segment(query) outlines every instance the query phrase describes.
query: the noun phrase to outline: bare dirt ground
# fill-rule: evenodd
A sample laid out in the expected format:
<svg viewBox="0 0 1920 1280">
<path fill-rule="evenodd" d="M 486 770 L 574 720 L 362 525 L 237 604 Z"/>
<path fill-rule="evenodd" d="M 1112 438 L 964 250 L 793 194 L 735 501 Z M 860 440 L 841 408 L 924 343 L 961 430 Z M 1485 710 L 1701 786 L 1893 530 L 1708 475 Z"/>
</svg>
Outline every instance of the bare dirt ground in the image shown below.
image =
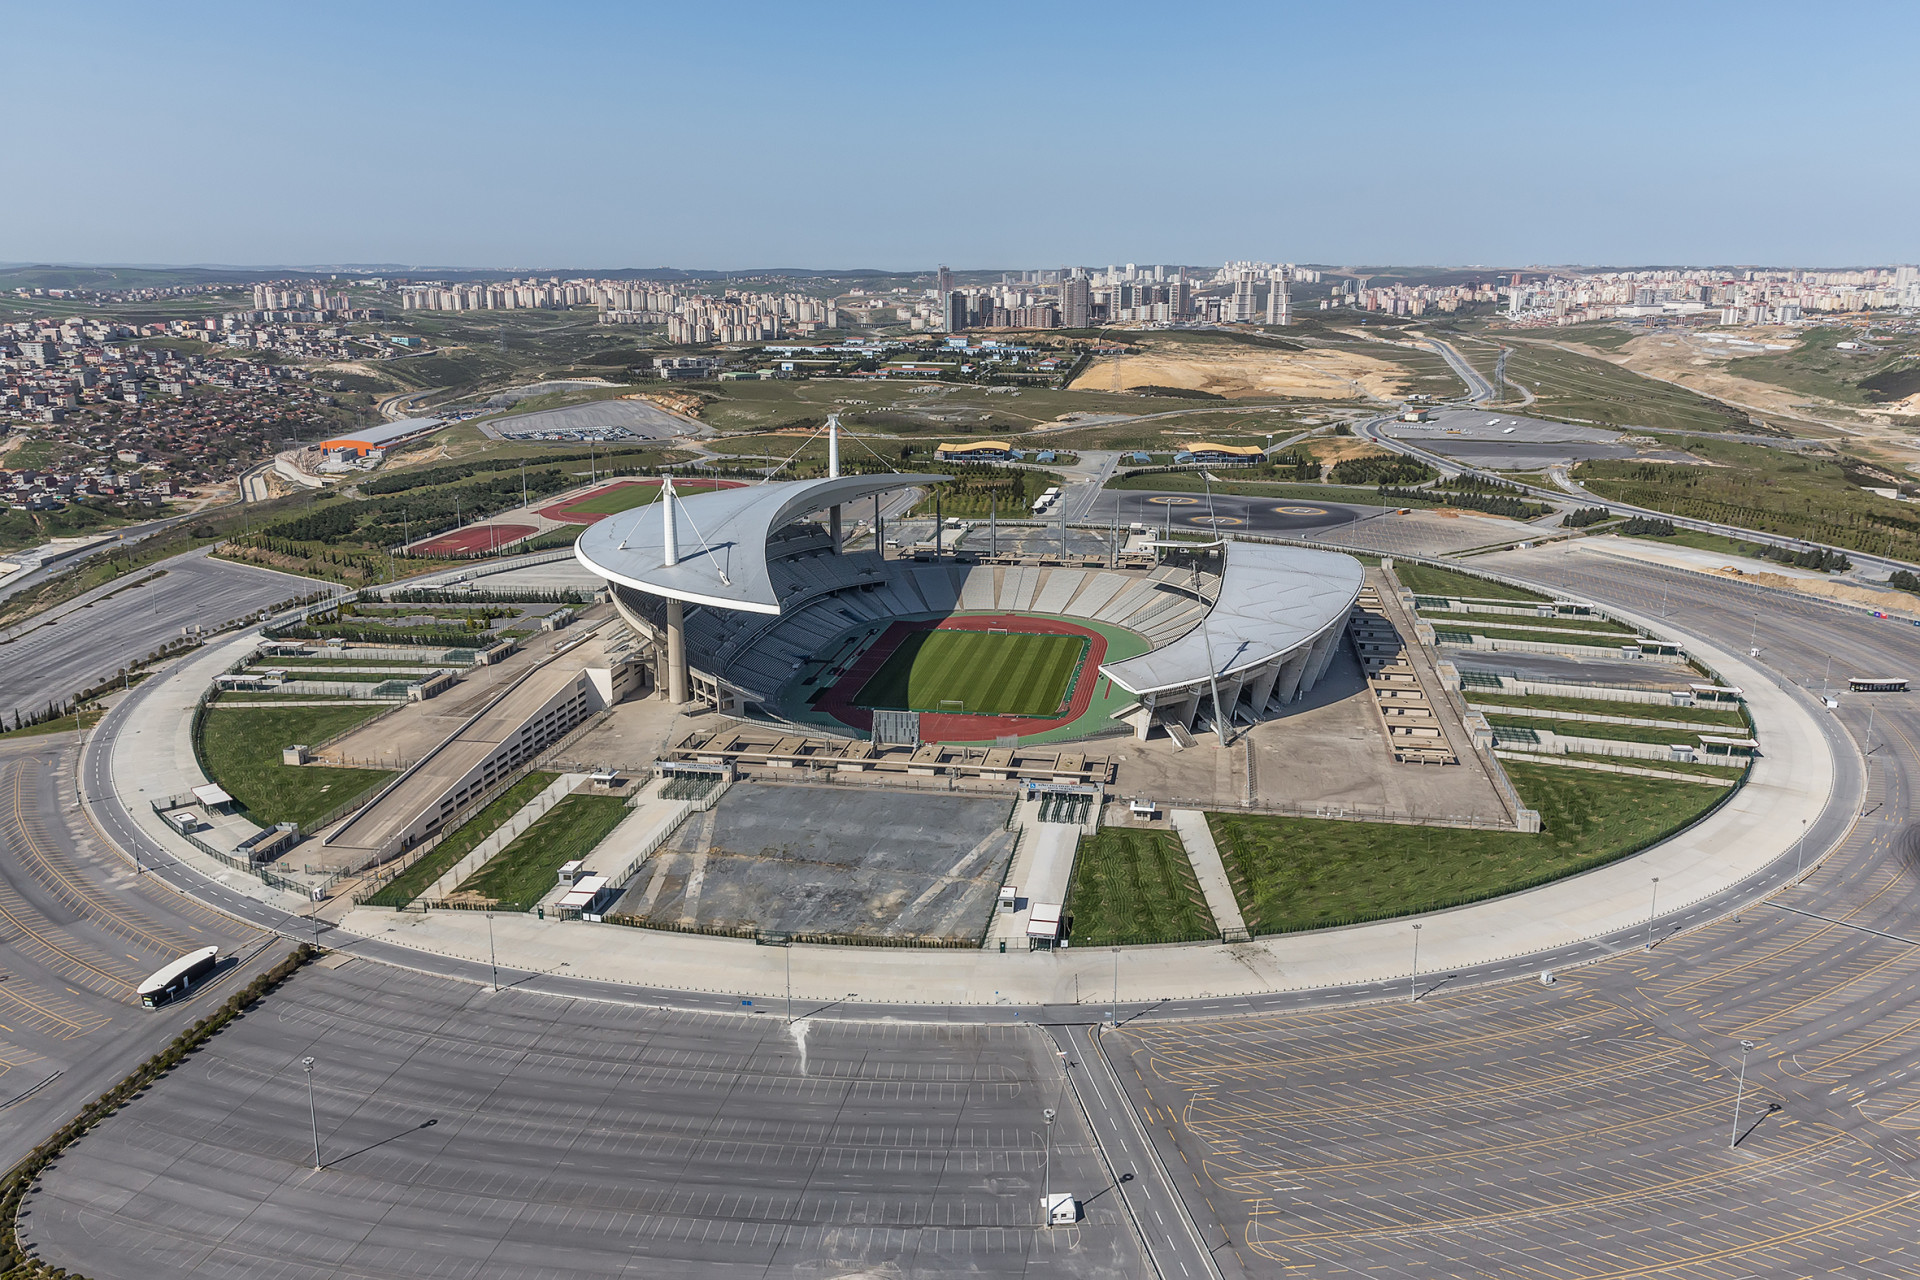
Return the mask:
<svg viewBox="0 0 1920 1280">
<path fill-rule="evenodd" d="M 1161 344 L 1144 337 L 1142 354 L 1118 357 L 1120 388 L 1163 386 L 1205 391 L 1231 398 L 1281 396 L 1341 401 L 1368 400 L 1398 402 L 1411 381 L 1400 366 L 1359 354 L 1327 350 L 1269 351 L 1224 344 Z M 1073 382 L 1073 389 L 1110 391 L 1116 389 L 1114 359 L 1097 360 Z"/>
</svg>

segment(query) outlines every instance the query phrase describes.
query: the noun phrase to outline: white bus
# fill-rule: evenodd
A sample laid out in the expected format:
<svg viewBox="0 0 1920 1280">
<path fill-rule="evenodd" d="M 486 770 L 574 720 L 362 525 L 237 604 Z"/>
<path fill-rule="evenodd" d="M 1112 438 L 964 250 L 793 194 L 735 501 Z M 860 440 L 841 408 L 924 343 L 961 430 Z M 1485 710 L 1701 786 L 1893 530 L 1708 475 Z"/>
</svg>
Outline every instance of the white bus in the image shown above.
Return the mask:
<svg viewBox="0 0 1920 1280">
<path fill-rule="evenodd" d="M 1909 688 L 1909 681 L 1905 678 L 1883 677 L 1879 678 L 1859 677 L 1850 677 L 1849 682 L 1849 690 L 1856 693 L 1869 692 L 1906 692 Z"/>
<path fill-rule="evenodd" d="M 218 962 L 218 948 L 211 946 L 190 952 L 158 971 L 140 985 L 137 992 L 142 1005 L 147 1008 L 157 1008 L 188 993 L 200 982 L 212 973 Z"/>
</svg>

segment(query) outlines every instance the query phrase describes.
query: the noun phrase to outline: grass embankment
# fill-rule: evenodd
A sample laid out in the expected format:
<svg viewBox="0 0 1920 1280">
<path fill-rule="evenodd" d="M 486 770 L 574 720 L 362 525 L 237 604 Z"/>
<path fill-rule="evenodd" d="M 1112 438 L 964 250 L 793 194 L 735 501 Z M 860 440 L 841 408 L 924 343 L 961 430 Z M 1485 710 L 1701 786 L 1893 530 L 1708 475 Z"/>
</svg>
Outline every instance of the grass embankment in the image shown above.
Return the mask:
<svg viewBox="0 0 1920 1280">
<path fill-rule="evenodd" d="M 281 755 L 287 745 L 317 743 L 358 725 L 385 708 L 385 704 L 269 708 L 208 708 L 204 718 L 200 751 L 210 776 L 234 797 L 252 821 L 266 827 L 278 822 L 310 823 L 391 778 L 390 770 L 283 765 Z"/>
<path fill-rule="evenodd" d="M 553 772 L 533 772 L 519 780 L 375 894 L 367 898 L 367 905 L 401 907 L 412 901 L 503 825 L 559 776 Z"/>
<path fill-rule="evenodd" d="M 81 710 L 35 724 L 24 724 L 18 728 L 6 728 L 0 724 L 0 739 L 11 740 L 18 737 L 42 735 L 91 728 L 104 713 L 104 709 L 96 707 Z"/>
<path fill-rule="evenodd" d="M 1719 535 L 1678 528 L 1672 535 L 1659 535 L 1643 533 L 1627 533 L 1620 529 L 1609 529 L 1603 531 L 1638 540 L 1661 545 L 1679 546 L 1733 556 L 1753 557 L 1758 550 L 1754 545 Z"/>
<path fill-rule="evenodd" d="M 1698 723 L 1704 728 L 1725 728 L 1746 731 L 1747 723 L 1739 711 L 1714 709 L 1702 706 L 1685 706 L 1560 697 L 1501 694 L 1468 688 L 1461 692 L 1468 703 L 1474 705 L 1523 707 L 1579 714 Z"/>
<path fill-rule="evenodd" d="M 1209 814 L 1209 821 L 1249 928 L 1257 934 L 1291 931 L 1425 912 L 1509 893 L 1596 867 L 1655 843 L 1690 822 L 1728 793 L 1694 784 L 1509 761 L 1506 768 L 1524 803 L 1542 813 L 1543 829 L 1538 835 L 1226 813 Z"/>
<path fill-rule="evenodd" d="M 1636 639 L 1639 633 L 1624 625 L 1600 615 L 1559 615 L 1536 617 L 1500 614 L 1464 613 L 1445 610 L 1420 610 L 1417 615 L 1420 619 L 1431 622 L 1438 628 L 1469 631 L 1494 636 L 1509 632 L 1567 632 L 1582 634 L 1616 635 Z"/>
<path fill-rule="evenodd" d="M 1516 338 L 1505 369 L 1508 378 L 1532 391 L 1537 399 L 1525 412 L 1551 418 L 1569 418 L 1594 426 L 1707 431 L 1739 431 L 1751 429 L 1746 413 L 1688 390 L 1648 378 L 1604 360 L 1557 349 Z"/>
<path fill-rule="evenodd" d="M 1550 732 L 1557 735 L 1613 741 L 1636 742 L 1664 745 L 1698 746 L 1697 733 L 1708 730 L 1693 731 L 1662 729 L 1588 721 L 1553 720 L 1487 713 L 1489 726 L 1527 729 L 1536 732 Z"/>
<path fill-rule="evenodd" d="M 1619 644 L 1634 643 L 1641 639 L 1633 633 L 1605 634 L 1587 634 L 1547 628 L 1500 630 L 1477 625 L 1463 625 L 1431 618 L 1441 643 L 1454 643 L 1449 637 L 1457 635 L 1481 635 L 1491 640 L 1537 643 L 1552 645 L 1609 648 L 1617 648 Z"/>
<path fill-rule="evenodd" d="M 1655 464 L 1608 460 L 1583 462 L 1575 470 L 1575 477 L 1599 497 L 1667 513 L 1913 561 L 1920 560 L 1920 512 L 1914 505 L 1869 493 L 1855 484 L 1885 484 L 1885 478 L 1861 469 L 1867 465 L 1848 458 L 1809 456 L 1736 441 L 1689 437 L 1664 441 L 1705 458 L 1711 466 Z"/>
<path fill-rule="evenodd" d="M 457 889 L 491 899 L 499 909 L 531 910 L 537 901 L 556 886 L 558 869 L 566 862 L 585 858 L 630 812 L 623 798 L 574 794 L 563 799 Z"/>
<path fill-rule="evenodd" d="M 1116 945 L 1187 941 L 1216 937 L 1218 931 L 1179 839 L 1171 832 L 1108 827 L 1080 843 L 1065 911 L 1070 918 L 1070 941 L 1076 946 Z"/>
<path fill-rule="evenodd" d="M 1418 595 L 1498 601 L 1547 602 L 1550 597 L 1534 592 L 1447 569 L 1416 563 L 1396 561 L 1394 571 L 1403 586 Z"/>
</svg>

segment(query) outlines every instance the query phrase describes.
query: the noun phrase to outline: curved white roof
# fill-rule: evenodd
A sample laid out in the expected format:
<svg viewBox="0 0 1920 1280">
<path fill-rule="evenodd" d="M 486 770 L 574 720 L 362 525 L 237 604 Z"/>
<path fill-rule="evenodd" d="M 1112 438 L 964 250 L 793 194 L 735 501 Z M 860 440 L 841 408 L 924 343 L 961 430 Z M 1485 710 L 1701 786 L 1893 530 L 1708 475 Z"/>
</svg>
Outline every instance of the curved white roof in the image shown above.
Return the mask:
<svg viewBox="0 0 1920 1280">
<path fill-rule="evenodd" d="M 728 609 L 769 614 L 782 612 L 768 571 L 767 544 L 772 533 L 795 519 L 823 508 L 857 501 L 892 489 L 947 480 L 947 475 L 885 474 L 777 482 L 675 496 L 677 563 L 665 564 L 665 524 L 660 503 L 613 515 L 590 526 L 575 543 L 576 559 L 597 576 L 650 594 Z"/>
<path fill-rule="evenodd" d="M 1207 680 L 1210 673 L 1226 678 L 1312 642 L 1331 625 L 1343 625 L 1365 579 L 1362 565 L 1350 555 L 1301 548 L 1234 541 L 1225 545 L 1226 564 L 1214 605 L 1202 623 L 1164 647 L 1130 659 L 1102 665 L 1101 671 L 1135 696 L 1189 687 Z"/>
</svg>

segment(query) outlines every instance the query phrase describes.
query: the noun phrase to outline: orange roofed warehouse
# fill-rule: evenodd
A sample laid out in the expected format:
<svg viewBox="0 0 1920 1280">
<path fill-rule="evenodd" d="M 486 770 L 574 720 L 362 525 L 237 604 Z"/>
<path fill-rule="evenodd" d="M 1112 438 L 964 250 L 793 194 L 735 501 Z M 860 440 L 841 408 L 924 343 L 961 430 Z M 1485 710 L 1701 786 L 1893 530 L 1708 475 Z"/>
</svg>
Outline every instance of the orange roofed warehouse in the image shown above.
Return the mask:
<svg viewBox="0 0 1920 1280">
<path fill-rule="evenodd" d="M 382 451 L 396 443 L 444 425 L 443 420 L 435 418 L 407 419 L 394 422 L 377 424 L 319 442 L 317 447 L 329 453 L 350 452 L 359 457 Z"/>
</svg>

